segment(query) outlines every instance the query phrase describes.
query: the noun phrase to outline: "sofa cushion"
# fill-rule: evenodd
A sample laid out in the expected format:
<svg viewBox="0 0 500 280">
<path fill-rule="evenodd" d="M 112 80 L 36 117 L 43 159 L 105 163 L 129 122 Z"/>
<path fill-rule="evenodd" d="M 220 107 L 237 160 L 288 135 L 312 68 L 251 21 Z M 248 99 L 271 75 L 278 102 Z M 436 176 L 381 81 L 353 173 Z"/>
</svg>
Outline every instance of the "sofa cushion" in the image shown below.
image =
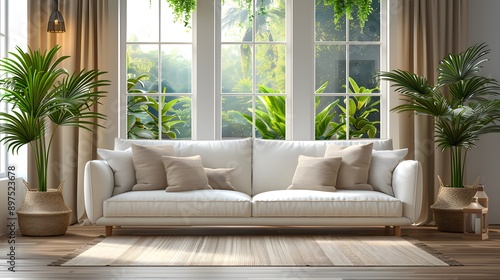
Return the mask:
<svg viewBox="0 0 500 280">
<path fill-rule="evenodd" d="M 380 151 L 374 150 L 372 153 L 372 159 L 368 179 L 368 183 L 372 186 L 374 190 L 382 192 L 392 196 L 395 196 L 392 187 L 392 174 L 395 168 L 399 163 L 408 153 L 408 149 L 400 149 L 398 150 L 394 150 Z"/>
<path fill-rule="evenodd" d="M 342 161 L 342 157 L 332 157 L 328 158 L 320 157 L 311 157 L 300 155 L 298 159 L 298 164 L 291 184 L 287 189 L 300 189 L 324 191 L 336 191 L 335 187 L 337 179 L 337 174 Z"/>
<path fill-rule="evenodd" d="M 98 148 L 97 153 L 109 166 L 113 172 L 114 178 L 114 184 L 113 195 L 115 195 L 126 192 L 131 191 L 133 186 L 136 184 L 136 178 L 134 166 L 132 156 L 132 152 L 130 149 L 125 151 L 119 151 L 103 149 Z"/>
<path fill-rule="evenodd" d="M 212 141 L 202 140 L 146 140 L 119 139 L 115 139 L 115 150 L 124 150 L 130 147 L 131 144 L 134 143 L 146 146 L 164 145 L 168 144 L 174 146 L 175 156 L 185 157 L 186 156 L 201 155 L 203 166 L 209 168 L 234 168 L 234 172 L 231 175 L 231 183 L 237 191 L 243 192 L 247 194 L 251 194 L 252 188 L 252 139 L 250 138 L 231 140 L 216 140 Z M 285 188 L 291 183 L 291 176 L 287 184 Z M 296 166 L 294 164 L 292 172 Z"/>
<path fill-rule="evenodd" d="M 253 183 L 252 194 L 254 195 L 263 192 L 273 190 L 284 190 L 290 185 L 298 162 L 298 155 L 304 155 L 314 157 L 323 157 L 327 146 L 331 144 L 346 146 L 360 144 L 373 143 L 373 149 L 382 150 L 392 150 L 392 143 L 391 139 L 367 139 L 351 140 L 307 141 L 268 140 L 262 139 L 254 139 L 253 150 Z"/>
<path fill-rule="evenodd" d="M 342 163 L 338 172 L 336 189 L 359 190 L 373 190 L 372 186 L 368 185 L 368 179 L 373 143 L 368 144 L 364 144 L 349 146 L 341 146 L 333 144 L 328 146 L 325 152 L 325 157 L 342 157 Z"/>
<path fill-rule="evenodd" d="M 136 184 L 131 188 L 135 191 L 148 190 L 164 190 L 167 186 L 166 173 L 161 158 L 163 156 L 174 156 L 174 149 L 172 145 L 153 146 L 155 147 L 148 146 L 144 146 L 133 144 L 132 149 L 133 160 L 135 169 L 136 179 Z"/>
<path fill-rule="evenodd" d="M 307 190 L 279 190 L 261 193 L 253 197 L 252 216 L 259 217 L 283 217 L 287 216 L 302 217 L 326 216 L 343 217 L 402 217 L 402 202 L 398 199 L 380 192 L 372 191 L 348 190 L 337 190 L 337 192 L 326 192 Z"/>
<path fill-rule="evenodd" d="M 231 174 L 233 173 L 234 169 L 235 168 L 215 168 L 217 169 L 209 168 L 204 168 L 205 172 L 207 176 L 209 185 L 214 189 L 215 189 L 235 190 L 231 183 Z"/>
<path fill-rule="evenodd" d="M 104 207 L 103 211 L 104 217 L 190 217 L 205 217 L 209 216 L 220 217 L 249 217 L 251 214 L 251 198 L 245 193 L 227 190 L 211 190 L 198 190 L 182 192 L 148 191 L 138 191 L 123 193 L 112 197 L 104 201 Z"/>
<path fill-rule="evenodd" d="M 167 185 L 166 192 L 174 192 L 195 190 L 208 189 L 212 189 L 208 183 L 208 179 L 202 164 L 201 157 L 197 155 L 195 156 L 186 157 L 164 156 L 161 158 L 163 162 L 167 180 Z"/>
</svg>

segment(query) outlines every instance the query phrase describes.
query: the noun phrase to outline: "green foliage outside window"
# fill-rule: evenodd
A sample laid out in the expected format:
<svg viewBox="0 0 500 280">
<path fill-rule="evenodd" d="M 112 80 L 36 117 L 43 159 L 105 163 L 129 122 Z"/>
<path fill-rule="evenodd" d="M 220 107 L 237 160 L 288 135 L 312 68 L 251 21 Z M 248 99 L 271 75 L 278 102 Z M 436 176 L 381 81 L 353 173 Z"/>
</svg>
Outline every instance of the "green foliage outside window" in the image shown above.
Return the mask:
<svg viewBox="0 0 500 280">
<path fill-rule="evenodd" d="M 350 78 L 350 93 L 357 93 L 361 95 L 349 98 L 349 113 L 346 107 L 339 104 L 339 99 L 332 102 L 315 115 L 315 140 L 342 139 L 346 139 L 347 129 L 349 130 L 349 138 L 374 138 L 377 133 L 377 126 L 380 122 L 373 119 L 372 113 L 378 113 L 379 100 L 373 100 L 373 96 L 366 96 L 379 88 L 366 89 L 368 88 L 358 86 L 354 79 Z M 264 109 L 247 110 L 255 113 L 255 126 L 260 137 L 264 139 L 285 139 L 286 135 L 285 123 L 286 121 L 286 96 L 258 96 Z M 276 90 L 260 85 L 259 88 L 262 93 L 276 94 Z M 252 114 L 239 113 L 252 125 L 253 119 Z M 322 93 L 329 83 L 325 83 L 316 90 L 316 93 Z M 319 109 L 320 97 L 317 95 L 315 99 L 315 109 Z M 338 122 L 333 121 L 338 114 L 339 118 Z M 347 120 L 349 120 L 349 126 L 347 126 Z"/>
<path fill-rule="evenodd" d="M 340 121 L 338 122 L 331 121 L 329 125 L 332 128 L 331 133 L 335 134 L 337 139 L 346 139 L 347 133 L 346 129 L 349 129 L 349 138 L 362 138 L 366 137 L 373 138 L 377 135 L 377 125 L 381 122 L 372 120 L 370 117 L 372 113 L 379 113 L 378 107 L 381 100 L 372 100 L 374 96 L 362 95 L 346 98 L 349 104 L 344 106 L 338 105 L 341 111 L 340 115 Z M 379 89 L 378 87 L 369 89 L 358 85 L 352 78 L 349 78 L 350 87 L 348 92 L 358 94 L 369 94 Z M 349 126 L 347 126 L 347 120 L 349 120 Z"/>
<path fill-rule="evenodd" d="M 179 116 L 178 112 L 174 112 L 174 107 L 182 98 L 175 98 L 167 102 L 167 96 L 152 97 L 147 95 L 147 92 L 139 88 L 144 86 L 143 80 L 147 80 L 149 75 L 142 75 L 138 77 L 130 77 L 127 81 L 128 93 L 144 93 L 144 95 L 132 95 L 128 97 L 127 104 L 127 139 L 159 139 L 161 130 L 161 138 L 166 138 L 175 139 L 180 133 L 174 126 L 185 123 Z M 159 127 L 158 113 L 161 108 L 161 127 Z"/>
</svg>

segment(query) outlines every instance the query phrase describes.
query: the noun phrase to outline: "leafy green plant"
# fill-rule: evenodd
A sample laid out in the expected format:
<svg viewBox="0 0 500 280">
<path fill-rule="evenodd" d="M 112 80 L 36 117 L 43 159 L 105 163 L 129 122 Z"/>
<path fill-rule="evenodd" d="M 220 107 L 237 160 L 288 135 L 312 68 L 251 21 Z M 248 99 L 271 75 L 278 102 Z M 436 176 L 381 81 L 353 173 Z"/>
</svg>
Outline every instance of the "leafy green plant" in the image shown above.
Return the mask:
<svg viewBox="0 0 500 280">
<path fill-rule="evenodd" d="M 13 107 L 10 113 L 0 112 L 0 133 L 5 135 L 0 141 L 5 143 L 9 151 L 17 153 L 22 146 L 28 144 L 33 154 L 38 177 L 38 191 L 47 191 L 47 177 L 49 158 L 54 136 L 60 126 L 70 126 L 91 130 L 100 125 L 97 121 L 105 119 L 105 115 L 91 110 L 95 105 L 99 104 L 99 100 L 106 93 L 97 89 L 109 85 L 109 81 L 100 79 L 100 76 L 106 73 L 98 70 L 83 70 L 73 73 L 68 72 L 59 66 L 69 56 L 56 57 L 57 52 L 61 47 L 55 46 L 42 54 L 41 50 L 34 51 L 30 49 L 26 52 L 16 46 L 16 52 L 10 52 L 12 58 L 8 57 L 0 60 L 0 68 L 6 76 L 0 80 L 0 100 L 5 101 Z"/>
<path fill-rule="evenodd" d="M 370 114 L 379 112 L 378 108 L 380 101 L 373 101 L 373 96 L 363 95 L 361 94 L 370 94 L 379 88 L 377 87 L 369 89 L 358 85 L 353 78 L 349 77 L 349 85 L 350 83 L 349 92 L 361 95 L 346 98 L 344 102 L 345 106 L 337 105 L 341 112 L 339 115 L 339 122 L 330 122 L 331 129 L 331 133 L 335 134 L 337 139 L 346 139 L 347 135 L 347 129 L 349 129 L 349 138 L 361 138 L 366 136 L 373 139 L 376 135 L 378 130 L 376 125 L 381 122 L 370 120 Z M 349 126 L 347 126 L 347 120 L 349 120 Z M 347 100 L 348 106 L 346 103 Z"/>
<path fill-rule="evenodd" d="M 129 96 L 127 102 L 127 139 L 140 139 L 144 138 L 149 139 L 155 139 L 155 134 L 144 124 L 152 121 L 149 114 L 147 109 L 151 102 L 147 100 L 144 96 Z M 142 75 L 136 78 L 134 77 L 129 77 L 127 81 L 127 89 L 129 93 L 145 93 L 145 91 L 139 88 L 144 88 L 144 84 L 142 80 L 147 79 L 149 75 Z"/>
<path fill-rule="evenodd" d="M 258 97 L 265 109 L 265 110 L 254 109 L 255 117 L 255 127 L 262 137 L 264 139 L 285 139 L 286 135 L 286 129 L 285 125 L 286 119 L 286 100 L 285 96 L 260 96 Z M 277 93 L 275 90 L 259 84 L 259 89 L 261 93 Z M 244 114 L 241 115 L 251 124 L 253 123 L 253 119 L 252 115 Z M 253 109 L 247 109 L 252 113 Z"/>
<path fill-rule="evenodd" d="M 143 80 L 148 79 L 149 75 L 142 75 L 138 77 L 129 77 L 127 81 L 128 93 L 143 93 L 143 95 L 133 95 L 128 97 L 127 106 L 127 137 L 130 139 L 158 139 L 160 135 L 173 139 L 177 138 L 177 134 L 173 126 L 183 123 L 175 114 L 172 114 L 174 105 L 178 103 L 180 99 L 176 98 L 166 102 L 166 96 L 161 96 L 157 98 L 150 96 L 142 89 L 144 85 Z M 158 112 L 161 112 L 161 128 L 159 125 Z"/>
<path fill-rule="evenodd" d="M 334 109 L 338 106 L 339 100 L 337 99 L 327 105 L 324 109 L 316 113 L 315 120 L 315 140 L 326 140 L 331 139 L 334 135 L 336 131 L 331 129 L 331 125 L 332 121 L 336 115 L 336 113 Z M 323 83 L 316 91 L 316 93 L 323 93 L 327 86 L 328 86 L 328 82 Z M 320 105 L 321 97 L 316 95 L 315 100 L 315 107 L 317 111 Z"/>
<path fill-rule="evenodd" d="M 396 70 L 381 73 L 380 78 L 392 82 L 395 89 L 402 97 L 403 104 L 396 106 L 392 110 L 398 112 L 411 112 L 415 114 L 421 114 L 431 117 L 434 121 L 434 141 L 442 151 L 450 149 L 451 173 L 451 187 L 464 187 L 463 178 L 466 154 L 471 148 L 476 147 L 475 142 L 483 134 L 500 132 L 500 84 L 496 80 L 478 75 L 489 51 L 484 44 L 477 44 L 458 54 L 450 54 L 439 62 L 437 85 L 431 86 L 426 78 L 403 70 Z"/>
<path fill-rule="evenodd" d="M 265 110 L 255 109 L 255 127 L 263 139 L 285 139 L 286 135 L 286 96 L 269 95 L 271 96 L 260 96 L 258 97 Z M 332 136 L 331 132 L 327 132 L 328 126 L 335 114 L 332 109 L 338 104 L 338 100 L 329 105 L 316 115 L 315 122 L 315 131 L 316 139 L 328 139 Z M 261 93 L 275 94 L 280 92 L 262 85 L 259 85 L 259 89 Z M 253 122 L 252 114 L 246 114 L 239 112 L 251 125 Z M 326 82 L 316 90 L 316 93 L 322 93 L 329 83 Z M 316 96 L 315 103 L 315 107 L 318 109 L 320 98 Z M 252 109 L 247 109 L 251 112 L 252 112 Z"/>
<path fill-rule="evenodd" d="M 337 25 L 340 19 L 345 15 L 349 20 L 353 20 L 352 12 L 357 5 L 357 18 L 359 22 L 360 29 L 363 30 L 365 24 L 368 20 L 368 16 L 373 12 L 372 4 L 372 0 L 316 0 L 319 1 L 323 1 L 324 5 L 329 5 L 333 6 L 334 12 L 335 14 L 334 19 L 334 23 Z"/>
</svg>

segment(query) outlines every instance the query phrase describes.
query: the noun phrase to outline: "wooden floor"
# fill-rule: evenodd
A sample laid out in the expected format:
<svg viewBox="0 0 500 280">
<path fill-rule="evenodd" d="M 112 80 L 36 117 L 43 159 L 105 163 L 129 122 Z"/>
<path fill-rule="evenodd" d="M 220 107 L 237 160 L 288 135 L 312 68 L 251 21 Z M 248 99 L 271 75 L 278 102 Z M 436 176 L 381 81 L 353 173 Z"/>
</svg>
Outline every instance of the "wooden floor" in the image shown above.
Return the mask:
<svg viewBox="0 0 500 280">
<path fill-rule="evenodd" d="M 66 235 L 58 237 L 42 238 L 25 237 L 20 235 L 16 235 L 15 264 L 16 273 L 8 270 L 9 239 L 5 236 L 0 238 L 0 279 L 178 279 L 257 279 L 261 280 L 278 279 L 435 279 L 443 280 L 460 279 L 474 280 L 479 279 L 500 279 L 500 226 L 491 227 L 490 239 L 482 241 L 463 240 L 461 234 L 439 232 L 433 227 L 403 227 L 402 234 L 419 240 L 434 249 L 462 263 L 461 267 L 397 267 L 391 268 L 369 267 L 356 267 L 352 268 L 340 267 L 327 268 L 301 267 L 286 267 L 280 268 L 258 267 L 141 267 L 105 268 L 91 267 L 78 268 L 72 267 L 53 267 L 48 264 L 69 253 L 104 233 L 104 227 L 71 226 Z M 238 228 L 120 228 L 113 230 L 113 235 L 140 235 L 219 234 L 300 234 L 381 235 L 388 233 L 383 227 L 375 228 Z"/>
</svg>

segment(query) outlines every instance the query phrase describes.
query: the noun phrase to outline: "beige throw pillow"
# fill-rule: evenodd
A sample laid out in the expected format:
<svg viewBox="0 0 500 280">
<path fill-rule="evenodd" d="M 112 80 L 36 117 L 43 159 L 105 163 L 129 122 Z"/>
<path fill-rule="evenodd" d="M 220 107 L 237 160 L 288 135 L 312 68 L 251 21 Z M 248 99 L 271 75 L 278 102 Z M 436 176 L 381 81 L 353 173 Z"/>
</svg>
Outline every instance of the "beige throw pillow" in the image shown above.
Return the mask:
<svg viewBox="0 0 500 280">
<path fill-rule="evenodd" d="M 167 183 L 168 185 L 166 189 L 167 192 L 176 192 L 206 189 L 212 189 L 208 183 L 208 179 L 203 166 L 200 155 L 195 155 L 197 156 L 185 157 L 163 156 L 162 159 L 165 170 Z"/>
<path fill-rule="evenodd" d="M 337 189 L 358 190 L 373 190 L 372 186 L 367 183 L 368 181 L 369 170 L 371 161 L 372 149 L 373 143 L 368 144 L 348 146 L 339 146 L 334 144 L 328 145 L 325 153 L 325 157 L 342 157 L 342 163 L 339 169 L 336 186 Z"/>
<path fill-rule="evenodd" d="M 234 168 L 219 168 L 215 169 L 209 168 L 204 168 L 205 171 L 208 178 L 208 184 L 214 189 L 235 190 L 235 189 L 232 185 L 230 180 L 232 172 L 234 171 Z"/>
<path fill-rule="evenodd" d="M 300 155 L 298 159 L 298 163 L 292 180 L 292 184 L 287 188 L 290 190 L 295 190 L 299 189 L 304 190 L 328 191 L 332 192 L 336 191 L 337 174 L 343 158 L 339 157 L 319 158 Z"/>
<path fill-rule="evenodd" d="M 165 171 L 161 157 L 164 156 L 174 156 L 174 149 L 172 145 L 156 146 L 144 146 L 132 144 L 132 153 L 136 176 L 136 183 L 131 190 L 137 191 L 150 190 L 162 190 L 166 188 L 167 184 Z"/>
</svg>

